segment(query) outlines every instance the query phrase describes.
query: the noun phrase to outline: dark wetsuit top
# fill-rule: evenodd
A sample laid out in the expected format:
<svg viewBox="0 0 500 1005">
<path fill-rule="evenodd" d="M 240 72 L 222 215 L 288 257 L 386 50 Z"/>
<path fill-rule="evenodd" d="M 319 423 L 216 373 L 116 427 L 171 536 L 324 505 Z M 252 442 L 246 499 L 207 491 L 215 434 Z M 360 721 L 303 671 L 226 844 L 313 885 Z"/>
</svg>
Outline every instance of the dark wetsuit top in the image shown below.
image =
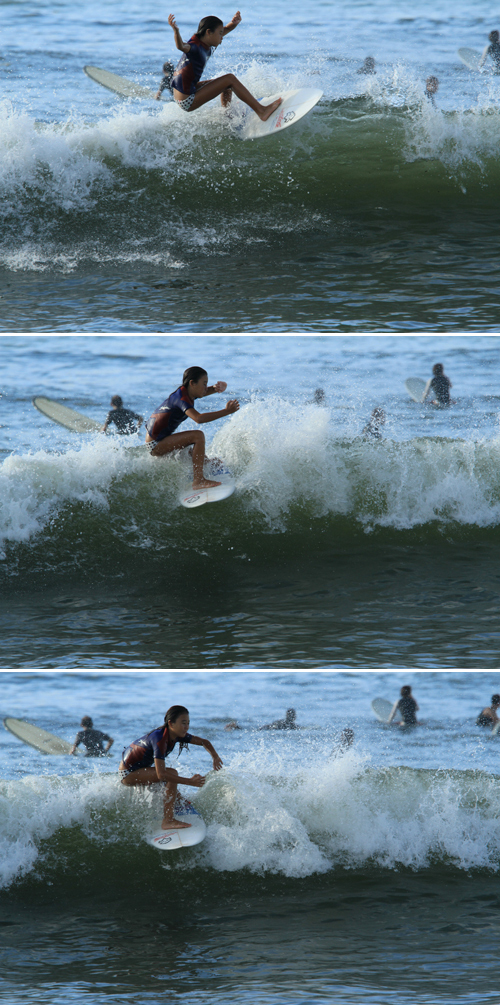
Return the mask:
<svg viewBox="0 0 500 1005">
<path fill-rule="evenodd" d="M 110 410 L 106 418 L 106 424 L 110 424 L 114 423 L 119 434 L 126 435 L 137 432 L 139 422 L 141 421 L 142 417 L 130 410 L 122 407 Z"/>
<path fill-rule="evenodd" d="M 494 719 L 483 714 L 483 710 L 481 710 L 478 716 L 476 721 L 476 725 L 484 727 L 493 727 L 494 723 Z"/>
<path fill-rule="evenodd" d="M 430 386 L 440 404 L 446 405 L 450 405 L 450 396 L 449 392 L 451 384 L 450 379 L 443 374 L 433 377 Z"/>
<path fill-rule="evenodd" d="M 487 56 L 491 57 L 493 61 L 495 69 L 495 73 L 500 73 L 500 42 L 492 42 L 488 47 L 487 52 Z"/>
<path fill-rule="evenodd" d="M 102 756 L 104 753 L 104 741 L 110 742 L 111 738 L 110 736 L 96 729 L 91 728 L 78 731 L 74 746 L 77 747 L 81 744 L 86 748 L 85 756 Z"/>
<path fill-rule="evenodd" d="M 416 711 L 417 702 L 413 697 L 407 696 L 400 699 L 397 707 L 406 725 L 413 725 L 417 724 Z"/>
<path fill-rule="evenodd" d="M 159 441 L 175 432 L 178 426 L 189 417 L 186 414 L 187 410 L 194 407 L 194 403 L 189 396 L 185 387 L 181 385 L 178 389 L 174 392 L 159 406 L 148 420 L 146 424 L 147 431 L 154 441 Z"/>
<path fill-rule="evenodd" d="M 195 93 L 197 84 L 201 77 L 207 61 L 213 53 L 213 47 L 206 46 L 198 35 L 196 33 L 189 39 L 190 51 L 183 54 L 176 68 L 171 83 L 171 88 L 175 89 L 187 96 Z"/>
<path fill-rule="evenodd" d="M 179 740 L 172 740 L 169 733 L 168 726 L 161 726 L 133 742 L 130 746 L 123 751 L 122 760 L 130 770 L 153 766 L 155 759 L 164 760 L 173 749 Z M 191 734 L 187 733 L 181 743 L 188 743 L 193 739 Z"/>
</svg>

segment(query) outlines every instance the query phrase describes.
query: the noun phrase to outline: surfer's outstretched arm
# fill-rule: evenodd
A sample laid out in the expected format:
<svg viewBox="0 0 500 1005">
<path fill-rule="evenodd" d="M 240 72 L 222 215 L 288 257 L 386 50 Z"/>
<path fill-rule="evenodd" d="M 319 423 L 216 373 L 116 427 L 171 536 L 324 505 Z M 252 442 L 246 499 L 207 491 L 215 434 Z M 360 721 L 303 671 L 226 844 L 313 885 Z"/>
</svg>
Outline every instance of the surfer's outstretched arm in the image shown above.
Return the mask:
<svg viewBox="0 0 500 1005">
<path fill-rule="evenodd" d="M 222 760 L 209 740 L 199 737 L 191 736 L 190 743 L 204 747 L 212 758 L 213 764 L 213 769 L 216 771 L 220 770 L 223 766 L 223 762 Z"/>
<path fill-rule="evenodd" d="M 234 30 L 241 21 L 242 20 L 241 15 L 239 10 L 238 10 L 228 24 L 224 26 L 223 33 L 225 35 L 229 33 L 230 31 Z"/>
<path fill-rule="evenodd" d="M 191 47 L 189 43 L 184 43 L 181 36 L 178 28 L 175 21 L 175 17 L 173 14 L 169 14 L 168 19 L 168 23 L 172 28 L 174 32 L 174 36 L 176 48 L 180 51 L 187 53 L 190 51 Z"/>
</svg>

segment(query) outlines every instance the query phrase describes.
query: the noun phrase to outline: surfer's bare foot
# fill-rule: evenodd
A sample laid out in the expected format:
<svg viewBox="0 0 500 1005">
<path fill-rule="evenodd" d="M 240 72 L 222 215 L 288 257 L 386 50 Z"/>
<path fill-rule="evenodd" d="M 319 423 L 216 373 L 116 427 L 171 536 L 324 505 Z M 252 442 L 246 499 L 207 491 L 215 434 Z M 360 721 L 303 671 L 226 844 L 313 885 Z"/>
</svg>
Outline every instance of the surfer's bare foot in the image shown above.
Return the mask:
<svg viewBox="0 0 500 1005">
<path fill-rule="evenodd" d="M 183 829 L 188 828 L 192 825 L 173 818 L 172 820 L 162 820 L 162 829 Z"/>
<path fill-rule="evenodd" d="M 271 103 L 270 105 L 262 107 L 262 111 L 258 113 L 259 117 L 262 121 L 266 121 L 280 105 L 283 99 L 280 96 L 280 98 Z"/>
<path fill-rule="evenodd" d="M 220 485 L 221 483 L 217 481 L 209 480 L 204 478 L 198 481 L 193 481 L 192 485 L 193 491 L 198 489 L 214 487 Z"/>
</svg>

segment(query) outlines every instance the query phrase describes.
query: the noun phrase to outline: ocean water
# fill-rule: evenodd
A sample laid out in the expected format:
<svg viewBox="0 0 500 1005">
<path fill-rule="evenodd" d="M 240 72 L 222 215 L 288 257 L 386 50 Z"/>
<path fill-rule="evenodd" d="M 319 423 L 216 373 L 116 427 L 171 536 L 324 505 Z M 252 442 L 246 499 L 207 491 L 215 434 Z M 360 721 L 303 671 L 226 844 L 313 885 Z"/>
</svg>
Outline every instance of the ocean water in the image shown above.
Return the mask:
<svg viewBox="0 0 500 1005">
<path fill-rule="evenodd" d="M 4 336 L 0 442 L 0 661 L 3 668 L 173 668 L 224 669 L 494 668 L 499 666 L 500 575 L 498 557 L 500 515 L 499 338 L 490 336 L 169 336 Z M 31 397 L 43 393 L 103 422 L 112 394 L 121 393 L 127 406 L 147 417 L 179 384 L 186 365 L 203 364 L 211 381 L 227 380 L 227 393 L 199 407 L 218 408 L 229 397 L 238 397 L 241 409 L 232 417 L 204 425 L 208 452 L 219 455 L 234 473 L 237 491 L 229 501 L 186 512 L 177 497 L 190 478 L 190 464 L 179 456 L 155 460 L 141 446 L 144 437 L 78 436 L 53 423 L 33 408 Z M 438 359 L 451 377 L 456 404 L 444 410 L 412 402 L 403 385 L 408 375 L 427 377 Z M 376 405 L 386 409 L 384 438 L 375 442 L 359 435 Z M 311 403 L 317 387 L 325 389 L 324 408 Z"/>
<path fill-rule="evenodd" d="M 2 714 L 23 717 L 72 741 L 83 713 L 115 738 L 111 756 L 102 760 L 44 756 L 0 728 L 0 916 L 2 925 L 0 1000 L 18 1005 L 88 1001 L 94 1005 L 161 1005 L 165 1000 L 280 1005 L 298 1002 L 380 1005 L 394 1001 L 409 1005 L 496 1002 L 499 925 L 498 878 L 500 859 L 498 764 L 498 738 L 475 726 L 476 713 L 499 687 L 498 672 L 198 672 L 2 672 Z M 209 773 L 203 790 L 187 789 L 207 823 L 207 839 L 197 847 L 169 853 L 148 847 L 144 838 L 160 813 L 161 793 L 124 790 L 116 773 L 123 746 L 158 724 L 171 703 L 183 703 L 190 709 L 192 733 L 210 739 L 225 763 L 221 773 Z M 376 722 L 369 705 L 376 694 L 394 701 L 403 682 L 412 685 L 423 724 L 408 732 Z M 211 760 L 197 747 L 172 760 L 183 776 L 209 771 Z M 292 733 L 258 732 L 259 726 L 282 716 L 288 706 L 295 706 L 300 729 Z M 337 738 L 347 724 L 355 731 L 355 745 L 339 757 Z M 241 729 L 228 733 L 223 726 L 235 718 Z"/>
<path fill-rule="evenodd" d="M 412 332 L 494 332 L 498 330 L 498 169 L 500 78 L 491 73 L 472 73 L 457 57 L 459 46 L 485 47 L 489 30 L 497 26 L 497 8 L 487 0 L 474 4 L 419 1 L 407 10 L 386 0 L 353 3 L 346 10 L 313 0 L 306 7 L 277 0 L 271 7 L 257 0 L 212 60 L 211 75 L 234 71 L 257 96 L 302 86 L 322 88 L 322 101 L 302 122 L 271 139 L 240 143 L 216 101 L 187 116 L 171 102 L 124 101 L 83 76 L 83 64 L 94 64 L 156 88 L 164 59 L 176 56 L 166 10 L 132 0 L 108 4 L 7 0 L 2 5 L 2 49 L 0 55 L 0 330 L 7 332 Z M 206 7 L 176 11 L 182 35 L 189 37 Z M 425 78 L 432 73 L 440 80 L 434 107 L 424 95 Z M 376 59 L 376 75 L 357 72 L 368 54 Z M 227 21 L 234 11 L 219 12 Z"/>
</svg>

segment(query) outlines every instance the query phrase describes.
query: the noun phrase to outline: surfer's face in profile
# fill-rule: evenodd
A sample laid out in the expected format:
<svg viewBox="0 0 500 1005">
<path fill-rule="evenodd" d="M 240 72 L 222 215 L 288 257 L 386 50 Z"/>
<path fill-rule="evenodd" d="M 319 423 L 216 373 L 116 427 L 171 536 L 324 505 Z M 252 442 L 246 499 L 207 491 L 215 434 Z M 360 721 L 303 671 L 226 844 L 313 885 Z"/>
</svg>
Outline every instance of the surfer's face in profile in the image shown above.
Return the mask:
<svg viewBox="0 0 500 1005">
<path fill-rule="evenodd" d="M 187 389 L 188 393 L 192 400 L 206 396 L 208 385 L 208 375 L 205 374 L 196 382 L 192 380 L 190 381 Z"/>
<path fill-rule="evenodd" d="M 203 44 L 211 47 L 218 47 L 222 43 L 224 35 L 224 26 L 222 25 L 216 27 L 213 31 L 209 29 L 201 36 Z"/>
<path fill-rule="evenodd" d="M 170 720 L 168 724 L 170 729 L 176 736 L 180 737 L 184 737 L 188 731 L 189 727 L 189 715 L 182 714 L 177 717 L 177 720 Z"/>
</svg>

